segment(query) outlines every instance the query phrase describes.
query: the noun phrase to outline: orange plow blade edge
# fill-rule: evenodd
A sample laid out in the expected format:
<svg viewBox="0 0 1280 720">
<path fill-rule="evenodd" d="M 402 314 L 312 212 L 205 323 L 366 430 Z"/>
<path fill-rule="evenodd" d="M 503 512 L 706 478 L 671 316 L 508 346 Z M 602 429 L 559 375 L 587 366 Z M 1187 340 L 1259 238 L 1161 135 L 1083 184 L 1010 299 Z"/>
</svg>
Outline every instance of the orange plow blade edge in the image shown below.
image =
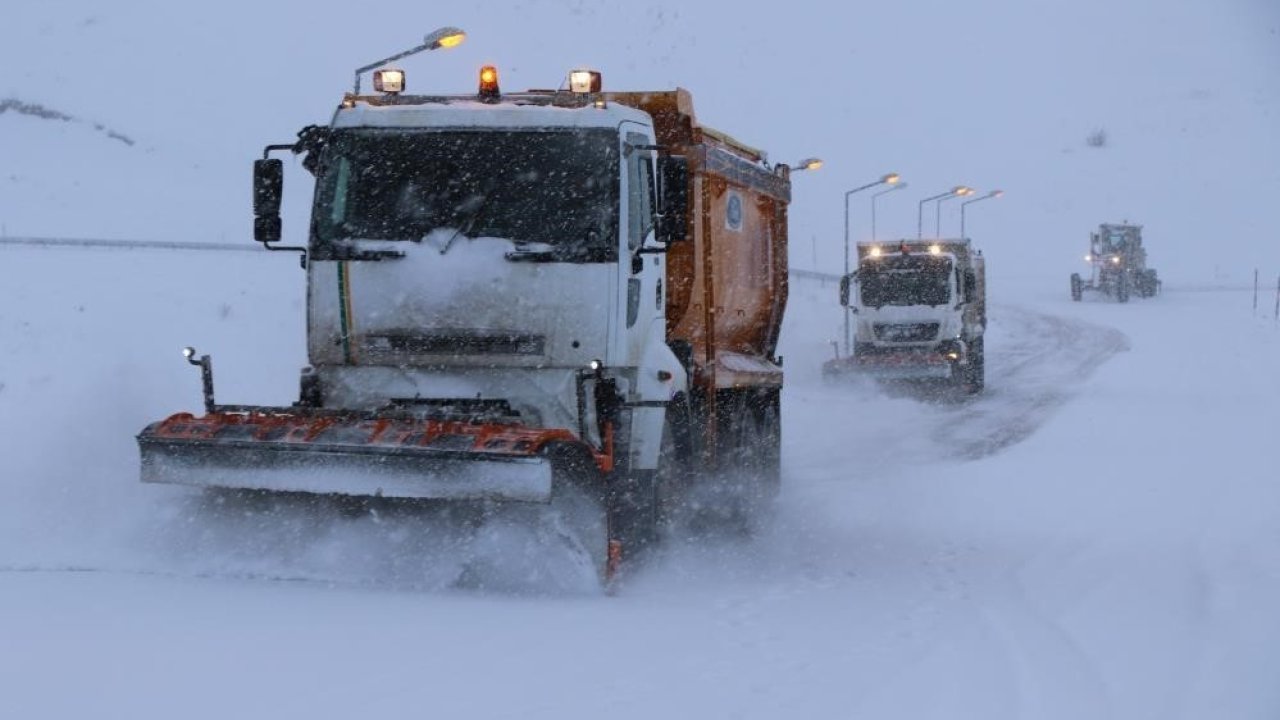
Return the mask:
<svg viewBox="0 0 1280 720">
<path fill-rule="evenodd" d="M 539 452 L 546 442 L 573 437 L 568 431 L 535 429 L 513 424 L 486 423 L 289 408 L 221 408 L 198 418 L 184 412 L 148 426 L 137 437 L 141 454 L 141 479 L 145 482 L 228 488 L 400 498 L 467 500 L 485 499 L 547 503 L 552 496 L 552 466 Z"/>
</svg>

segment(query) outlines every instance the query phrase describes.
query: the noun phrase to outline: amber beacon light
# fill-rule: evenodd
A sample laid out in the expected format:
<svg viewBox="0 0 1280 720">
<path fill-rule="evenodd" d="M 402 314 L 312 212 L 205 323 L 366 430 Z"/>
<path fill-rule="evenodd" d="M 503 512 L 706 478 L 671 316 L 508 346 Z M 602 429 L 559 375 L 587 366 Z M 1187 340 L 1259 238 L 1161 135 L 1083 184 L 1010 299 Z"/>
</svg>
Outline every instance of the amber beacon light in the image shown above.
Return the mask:
<svg viewBox="0 0 1280 720">
<path fill-rule="evenodd" d="M 480 69 L 479 80 L 479 90 L 478 94 L 481 100 L 492 102 L 496 102 L 500 97 L 498 73 L 496 67 L 487 64 Z"/>
</svg>

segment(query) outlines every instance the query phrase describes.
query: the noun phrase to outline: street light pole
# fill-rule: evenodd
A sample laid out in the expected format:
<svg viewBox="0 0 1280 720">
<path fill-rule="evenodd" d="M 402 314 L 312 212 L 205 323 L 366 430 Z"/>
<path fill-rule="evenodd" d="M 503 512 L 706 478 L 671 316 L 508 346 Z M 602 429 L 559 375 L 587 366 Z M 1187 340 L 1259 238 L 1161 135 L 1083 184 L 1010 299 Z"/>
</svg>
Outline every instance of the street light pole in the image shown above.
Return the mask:
<svg viewBox="0 0 1280 720">
<path fill-rule="evenodd" d="M 892 185 L 899 182 L 900 176 L 896 173 L 890 173 L 883 176 L 878 180 L 844 192 L 844 271 L 842 277 L 846 277 L 850 274 L 849 231 L 849 199 L 853 194 L 884 184 Z M 846 307 L 844 315 L 844 329 L 845 351 L 848 356 L 850 349 L 850 326 L 849 313 Z"/>
<path fill-rule="evenodd" d="M 961 204 L 960 235 L 961 240 L 965 237 L 965 209 L 967 205 L 984 200 L 1001 197 L 1003 194 L 1003 190 L 993 190 L 981 197 L 966 201 Z"/>
<path fill-rule="evenodd" d="M 873 194 L 871 197 L 871 240 L 875 240 L 877 236 L 876 227 L 876 199 L 880 196 L 898 190 L 905 189 L 908 185 L 906 182 L 896 184 L 889 188 Z"/>
<path fill-rule="evenodd" d="M 941 238 L 940 226 L 941 204 L 950 199 L 970 195 L 974 193 L 973 189 L 966 186 L 962 186 L 956 189 L 954 193 L 942 198 L 938 199 L 935 205 L 936 214 L 935 221 L 935 237 Z"/>
<path fill-rule="evenodd" d="M 956 191 L 959 191 L 963 184 L 956 184 L 958 185 L 945 192 L 938 193 L 925 198 L 915 210 L 915 240 L 919 240 L 924 237 L 924 206 L 925 202 L 929 202 L 951 195 L 955 195 Z"/>
<path fill-rule="evenodd" d="M 973 192 L 972 188 L 966 187 L 961 184 L 956 184 L 958 185 L 945 192 L 941 192 L 936 195 L 930 196 L 921 201 L 919 207 L 915 212 L 915 240 L 919 240 L 924 237 L 924 206 L 925 202 L 930 202 L 954 195 L 968 195 Z"/>
</svg>

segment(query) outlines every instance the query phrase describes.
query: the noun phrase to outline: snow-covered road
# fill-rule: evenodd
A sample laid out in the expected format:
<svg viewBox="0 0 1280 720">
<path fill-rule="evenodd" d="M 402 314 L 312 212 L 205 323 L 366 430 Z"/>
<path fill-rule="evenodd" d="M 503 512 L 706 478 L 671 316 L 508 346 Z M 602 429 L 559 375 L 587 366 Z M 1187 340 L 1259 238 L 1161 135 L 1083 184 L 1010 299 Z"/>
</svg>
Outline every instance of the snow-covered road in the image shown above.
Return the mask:
<svg viewBox="0 0 1280 720">
<path fill-rule="evenodd" d="M 134 275 L 135 252 L 2 249 L 12 279 L 0 291 L 0 449 L 7 469 L 0 495 L 0 717 L 455 716 L 492 717 L 901 717 L 906 718 L 1271 717 L 1280 704 L 1273 671 L 1280 652 L 1280 493 L 1274 481 L 1280 331 L 1239 292 L 1177 292 L 1121 307 L 1015 285 L 995 301 L 990 328 L 988 393 L 964 404 L 923 402 L 858 384 L 824 386 L 817 371 L 839 322 L 828 289 L 797 283 L 783 341 L 790 381 L 784 403 L 786 490 L 775 522 L 756 536 L 678 534 L 658 558 L 611 599 L 550 581 L 522 556 L 497 575 L 507 581 L 482 589 L 458 589 L 450 555 L 462 541 L 420 516 L 353 516 L 328 507 L 213 507 L 184 489 L 138 485 L 133 434 L 150 418 L 198 403 L 197 378 L 173 350 L 190 342 L 218 358 L 219 394 L 227 401 L 288 402 L 301 349 L 295 260 L 233 253 L 147 255 L 150 274 Z M 528 538 L 517 531 L 485 540 L 517 554 Z M 1189 341 L 1187 327 L 1212 328 L 1213 340 Z"/>
</svg>

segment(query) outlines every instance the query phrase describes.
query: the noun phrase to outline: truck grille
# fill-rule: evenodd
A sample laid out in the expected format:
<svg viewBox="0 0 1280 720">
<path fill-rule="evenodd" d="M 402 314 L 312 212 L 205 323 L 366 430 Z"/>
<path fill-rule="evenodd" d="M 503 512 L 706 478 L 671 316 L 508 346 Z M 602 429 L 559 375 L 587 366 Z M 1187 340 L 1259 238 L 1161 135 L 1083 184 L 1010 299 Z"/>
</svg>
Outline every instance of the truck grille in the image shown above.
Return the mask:
<svg viewBox="0 0 1280 720">
<path fill-rule="evenodd" d="M 940 323 L 934 322 L 927 323 L 902 323 L 898 324 L 880 323 L 875 324 L 873 328 L 876 339 L 880 341 L 891 342 L 923 342 L 935 340 L 939 331 Z"/>
<path fill-rule="evenodd" d="M 545 337 L 538 335 L 511 333 L 492 333 L 459 331 L 441 333 L 407 332 L 371 334 L 365 336 L 366 350 L 373 354 L 431 354 L 476 355 L 498 354 L 509 355 L 542 355 L 545 347 Z"/>
</svg>

